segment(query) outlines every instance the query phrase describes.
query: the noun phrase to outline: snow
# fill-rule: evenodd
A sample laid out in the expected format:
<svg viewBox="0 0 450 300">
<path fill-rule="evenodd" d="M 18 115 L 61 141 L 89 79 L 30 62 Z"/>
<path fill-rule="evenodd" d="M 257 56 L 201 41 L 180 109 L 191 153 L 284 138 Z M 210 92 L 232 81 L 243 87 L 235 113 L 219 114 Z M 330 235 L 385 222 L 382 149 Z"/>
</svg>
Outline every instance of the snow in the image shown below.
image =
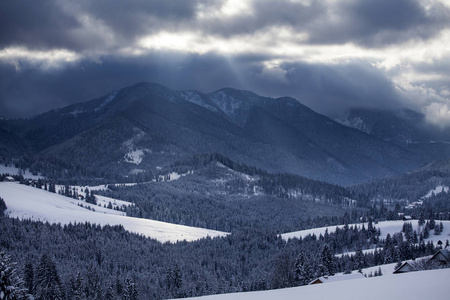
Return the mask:
<svg viewBox="0 0 450 300">
<path fill-rule="evenodd" d="M 444 186 L 440 185 L 435 188 L 431 190 L 424 196 L 421 198 L 429 198 L 434 194 L 436 195 L 442 192 L 443 191 L 447 193 L 448 193 L 449 189 L 449 187 L 448 186 Z"/>
<path fill-rule="evenodd" d="M 377 223 L 373 223 L 374 227 L 380 230 L 380 238 L 385 239 L 388 233 L 392 236 L 395 233 L 401 232 L 404 222 L 412 223 L 413 229 L 419 232 L 418 220 L 414 220 L 406 221 L 399 220 L 397 221 L 384 221 Z M 281 237 L 286 240 L 293 238 L 303 238 L 310 234 L 314 234 L 318 237 L 320 234 L 324 235 L 326 230 L 330 233 L 335 231 L 337 227 L 342 228 L 345 226 L 343 225 L 337 225 L 335 226 L 321 227 L 317 228 L 287 233 L 281 234 Z M 434 235 L 434 230 L 430 230 L 430 238 L 424 240 L 426 241 L 431 241 L 436 244 L 438 240 L 444 241 L 448 238 L 450 241 L 450 221 L 436 221 L 436 223 L 442 222 L 444 227 L 443 232 L 439 235 Z M 349 227 L 354 226 L 361 228 L 363 224 L 367 230 L 368 223 L 360 223 L 358 224 L 349 224 Z"/>
<path fill-rule="evenodd" d="M 193 171 L 189 171 L 186 173 L 178 174 L 177 172 L 173 172 L 169 173 L 166 175 L 159 175 L 159 181 L 172 181 L 177 180 L 182 177 L 191 174 L 193 174 Z M 169 179 L 166 179 L 166 176 L 169 176 Z"/>
<path fill-rule="evenodd" d="M 219 91 L 211 96 L 211 100 L 220 108 L 220 110 L 228 116 L 233 118 L 235 116 L 235 112 L 242 106 L 242 101 L 238 100 L 227 94 L 223 91 Z"/>
<path fill-rule="evenodd" d="M 0 165 L 0 174 L 5 174 L 7 173 L 13 175 L 18 175 L 21 171 L 22 173 L 23 177 L 27 179 L 36 179 L 34 180 L 45 178 L 41 175 L 33 175 L 28 169 L 24 171 L 22 169 L 22 172 L 20 169 L 13 166 L 10 166 Z"/>
<path fill-rule="evenodd" d="M 284 299 L 296 299 L 321 300 L 326 299 L 341 300 L 358 300 L 362 299 L 367 300 L 390 300 L 407 299 L 411 300 L 434 299 L 447 299 L 450 292 L 450 286 L 447 281 L 450 275 L 450 269 L 438 269 L 440 270 L 422 271 L 402 274 L 398 274 L 391 276 L 383 276 L 368 278 L 364 278 L 297 287 L 293 288 L 255 292 L 236 293 L 216 295 L 192 298 L 188 299 L 209 300 L 261 300 Z"/>
<path fill-rule="evenodd" d="M 124 155 L 124 161 L 138 165 L 142 162 L 143 158 L 145 155 L 144 151 L 147 151 L 147 149 L 136 149 L 138 150 L 133 150 Z"/>
<path fill-rule="evenodd" d="M 209 104 L 195 91 L 183 91 L 182 93 L 181 91 L 181 96 L 187 101 L 198 105 L 212 111 L 216 112 L 217 110 L 218 109 Z"/>
<path fill-rule="evenodd" d="M 6 213 L 11 217 L 23 219 L 29 219 L 52 223 L 58 223 L 63 224 L 88 222 L 103 225 L 122 225 L 126 230 L 152 238 L 161 242 L 192 241 L 200 239 L 208 236 L 213 237 L 224 236 L 228 233 L 211 230 L 168 223 L 146 219 L 135 218 L 118 215 L 120 212 L 93 205 L 90 206 L 96 211 L 85 209 L 77 205 L 80 201 L 40 189 L 12 182 L 0 182 L 0 196 L 5 200 L 7 208 Z M 111 199 L 103 196 L 96 196 L 102 205 Z"/>
<path fill-rule="evenodd" d="M 98 111 L 113 100 L 114 100 L 118 92 L 119 91 L 113 91 L 105 100 L 100 106 L 100 107 L 95 108 L 94 111 L 96 112 Z"/>
<path fill-rule="evenodd" d="M 345 255 L 352 256 L 356 254 L 356 251 L 349 251 L 351 252 L 347 252 L 340 254 L 336 254 L 335 257 L 341 257 Z M 376 249 L 378 249 L 380 251 L 384 248 L 378 248 L 374 249 L 376 248 L 372 249 L 366 249 L 362 250 L 362 253 L 365 254 L 374 253 Z"/>
</svg>

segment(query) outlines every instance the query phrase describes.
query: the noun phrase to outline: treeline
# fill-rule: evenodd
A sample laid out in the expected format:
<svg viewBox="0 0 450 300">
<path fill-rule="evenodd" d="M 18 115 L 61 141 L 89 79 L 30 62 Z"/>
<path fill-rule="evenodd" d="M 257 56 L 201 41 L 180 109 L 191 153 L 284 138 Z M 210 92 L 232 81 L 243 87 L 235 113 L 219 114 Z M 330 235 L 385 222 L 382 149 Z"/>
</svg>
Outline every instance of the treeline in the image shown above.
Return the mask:
<svg viewBox="0 0 450 300">
<path fill-rule="evenodd" d="M 302 195 L 309 195 L 315 198 L 325 199 L 329 202 L 339 204 L 343 204 L 343 199 L 355 197 L 352 193 L 344 187 L 320 181 L 309 179 L 305 177 L 297 175 L 281 173 L 270 173 L 261 169 L 236 162 L 221 154 L 217 153 L 210 153 L 206 154 L 197 154 L 188 159 L 174 163 L 171 167 L 171 169 L 182 173 L 186 173 L 191 170 L 198 170 L 219 163 L 236 172 L 242 173 L 251 176 L 257 176 L 259 179 L 251 185 L 262 189 L 265 194 L 286 198 L 292 197 L 292 194 L 296 192 Z M 245 179 L 236 179 L 231 184 L 235 187 L 243 186 L 247 183 Z M 230 185 L 230 190 L 234 187 Z"/>
<path fill-rule="evenodd" d="M 7 253 L 18 263 L 17 268 L 24 279 L 26 289 L 38 299 L 158 299 L 197 296 L 211 294 L 281 288 L 302 285 L 319 276 L 360 269 L 371 266 L 433 254 L 436 250 L 432 243 L 420 241 L 416 244 L 405 238 L 405 234 L 400 233 L 381 241 L 376 225 L 369 225 L 360 229 L 350 226 L 322 235 L 284 241 L 273 232 L 253 229 L 243 230 L 222 238 L 207 238 L 195 242 L 161 243 L 126 231 L 120 226 L 100 226 L 88 224 L 59 225 L 6 218 L 0 218 L 0 250 Z M 354 256 L 335 257 L 336 252 L 357 250 Z M 362 248 L 382 247 L 372 253 L 363 254 Z"/>
<path fill-rule="evenodd" d="M 361 195 L 369 199 L 374 200 L 386 199 L 389 200 L 401 200 L 416 201 L 427 194 L 431 190 L 440 185 L 445 185 L 450 186 L 450 172 L 441 170 L 423 170 L 419 171 L 403 174 L 393 178 L 375 180 L 369 183 L 359 185 L 349 188 L 355 195 Z"/>
</svg>

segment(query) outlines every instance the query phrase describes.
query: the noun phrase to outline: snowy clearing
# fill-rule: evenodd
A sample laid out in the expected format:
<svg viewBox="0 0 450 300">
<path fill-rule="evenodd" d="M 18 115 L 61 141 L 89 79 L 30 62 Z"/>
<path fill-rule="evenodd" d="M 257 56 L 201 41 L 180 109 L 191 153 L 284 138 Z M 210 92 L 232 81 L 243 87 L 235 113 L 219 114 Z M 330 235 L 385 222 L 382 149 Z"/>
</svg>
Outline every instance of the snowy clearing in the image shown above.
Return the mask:
<svg viewBox="0 0 450 300">
<path fill-rule="evenodd" d="M 16 217 L 20 219 L 30 219 L 40 221 L 63 224 L 88 222 L 102 225 L 122 225 L 128 231 L 146 236 L 157 240 L 161 242 L 192 241 L 207 237 L 225 236 L 228 233 L 211 230 L 168 223 L 146 219 L 135 218 L 119 215 L 121 212 L 93 205 L 90 205 L 95 211 L 84 208 L 77 205 L 81 201 L 32 187 L 11 182 L 0 182 L 0 196 L 5 200 L 7 208 L 6 213 L 11 217 Z M 102 196 L 97 196 L 101 200 Z"/>
<path fill-rule="evenodd" d="M 183 176 L 190 175 L 188 174 L 193 174 L 193 171 L 189 171 L 186 173 L 179 174 L 175 172 L 172 172 L 166 175 L 159 175 L 159 181 L 170 181 L 177 180 Z M 155 181 L 157 180 L 152 180 Z"/>
<path fill-rule="evenodd" d="M 138 165 L 141 163 L 144 157 L 146 152 L 150 152 L 151 154 L 151 150 L 147 149 L 139 149 L 128 152 L 129 153 L 125 154 L 124 159 L 125 162 L 132 163 Z"/>
<path fill-rule="evenodd" d="M 25 179 L 34 179 L 36 180 L 44 178 L 43 176 L 39 175 L 33 175 L 28 169 L 24 171 L 17 168 L 13 166 L 10 166 L 0 165 L 0 174 L 6 174 L 17 175 L 21 173 Z"/>
<path fill-rule="evenodd" d="M 401 232 L 404 223 L 412 223 L 413 229 L 418 231 L 418 220 L 414 220 L 406 221 L 399 220 L 397 221 L 384 221 L 377 223 L 373 223 L 375 228 L 379 228 L 381 233 L 380 238 L 385 239 L 387 234 L 391 234 L 391 236 L 395 233 Z M 330 233 L 335 231 L 337 227 L 342 229 L 345 225 L 336 225 L 334 226 L 323 227 L 305 230 L 281 234 L 281 237 L 286 240 L 293 238 L 303 238 L 309 234 L 319 236 L 320 234 L 324 235 L 326 230 Z M 445 242 L 446 238 L 450 240 L 450 221 L 436 221 L 436 223 L 442 222 L 444 227 L 443 232 L 439 235 L 434 235 L 434 230 L 430 231 L 430 238 L 424 240 L 426 241 L 431 241 L 436 244 L 440 240 Z M 360 228 L 364 225 L 367 230 L 368 223 L 360 223 L 358 224 L 349 224 L 349 226 L 356 226 Z"/>
<path fill-rule="evenodd" d="M 449 189 L 449 187 L 447 186 L 438 185 L 435 189 L 430 190 L 426 195 L 422 197 L 423 199 L 428 198 L 429 198 L 434 194 L 436 195 L 441 193 L 443 192 L 448 193 Z"/>
<path fill-rule="evenodd" d="M 415 272 L 385 276 L 348 280 L 290 288 L 257 292 L 236 293 L 197 297 L 188 299 L 210 300 L 251 300 L 296 299 L 321 300 L 325 299 L 342 300 L 362 299 L 367 300 L 391 300 L 406 299 L 411 300 L 434 299 L 447 299 L 450 292 L 450 286 L 447 281 L 450 275 L 450 269 L 435 270 Z"/>
</svg>

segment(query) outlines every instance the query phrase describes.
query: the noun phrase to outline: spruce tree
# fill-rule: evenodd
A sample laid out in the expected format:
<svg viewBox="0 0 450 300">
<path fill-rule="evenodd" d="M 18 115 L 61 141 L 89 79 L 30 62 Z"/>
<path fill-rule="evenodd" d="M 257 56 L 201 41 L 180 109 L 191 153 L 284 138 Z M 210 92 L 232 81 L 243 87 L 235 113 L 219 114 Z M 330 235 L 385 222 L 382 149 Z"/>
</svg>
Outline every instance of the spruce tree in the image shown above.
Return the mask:
<svg viewBox="0 0 450 300">
<path fill-rule="evenodd" d="M 36 270 L 35 287 L 35 293 L 36 299 L 41 300 L 51 300 L 62 299 L 61 290 L 61 284 L 59 276 L 55 264 L 52 260 L 47 254 L 43 254 L 39 262 L 39 264 Z"/>
<path fill-rule="evenodd" d="M 17 300 L 28 299 L 28 296 L 24 287 L 23 280 L 18 276 L 16 268 L 16 264 L 11 261 L 10 256 L 3 252 L 0 252 L 0 299 L 11 300 Z"/>
</svg>

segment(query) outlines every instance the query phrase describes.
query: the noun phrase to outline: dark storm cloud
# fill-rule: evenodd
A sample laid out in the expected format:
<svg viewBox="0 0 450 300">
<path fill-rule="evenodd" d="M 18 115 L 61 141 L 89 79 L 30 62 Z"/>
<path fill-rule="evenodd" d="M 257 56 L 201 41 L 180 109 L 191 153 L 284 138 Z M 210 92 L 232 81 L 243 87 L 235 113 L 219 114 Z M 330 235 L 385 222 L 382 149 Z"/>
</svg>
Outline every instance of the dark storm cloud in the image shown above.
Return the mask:
<svg viewBox="0 0 450 300">
<path fill-rule="evenodd" d="M 73 28 L 80 26 L 75 18 L 64 13 L 55 1 L 46 0 L 40 1 L 5 0 L 7 1 L 0 1 L 0 48 L 11 46 L 30 46 L 34 48 L 60 47 L 77 42 L 68 40 L 66 33 Z"/>
<path fill-rule="evenodd" d="M 366 47 L 379 47 L 391 44 L 401 43 L 408 40 L 421 39 L 426 40 L 434 36 L 445 28 L 450 27 L 450 12 L 449 8 L 438 2 L 433 2 L 429 3 L 429 9 L 425 8 L 423 1 L 415 0 L 369 0 L 363 1 L 353 0 L 336 3 L 335 13 L 338 17 L 338 20 L 329 19 L 319 23 L 313 24 L 309 30 L 311 34 L 311 38 L 310 42 L 316 43 L 335 44 L 350 42 Z"/>
<path fill-rule="evenodd" d="M 430 2 L 427 9 L 423 1 L 415 0 L 368 0 L 364 1 L 356 0 L 326 3 L 325 1 L 313 1 L 309 4 L 298 2 L 270 0 L 266 1 L 250 1 L 249 14 L 238 15 L 229 19 L 212 18 L 197 25 L 206 32 L 226 37 L 252 33 L 276 26 L 286 26 L 292 28 L 297 32 L 306 32 L 309 37 L 308 43 L 319 44 L 344 44 L 350 42 L 366 47 L 377 47 L 404 42 L 413 39 L 421 39 L 426 40 L 434 36 L 450 25 L 450 9 L 439 2 Z"/>
<path fill-rule="evenodd" d="M 24 46 L 30 49 L 41 48 L 64 48 L 78 51 L 98 48 L 105 44 L 106 39 L 113 39 L 116 43 L 133 42 L 133 39 L 145 33 L 151 33 L 162 29 L 176 28 L 177 24 L 193 19 L 198 2 L 181 0 L 169 1 L 150 0 L 132 1 L 108 1 L 104 0 L 94 1 L 60 1 L 48 0 L 38 1 L 8 0 L 0 2 L 0 48 L 11 46 Z"/>
<path fill-rule="evenodd" d="M 363 62 L 348 63 L 344 65 L 325 65 L 293 63 L 281 65 L 282 76 L 273 70 L 266 70 L 260 62 L 264 57 L 247 55 L 231 59 L 212 54 L 204 55 L 182 55 L 178 52 L 156 52 L 145 57 L 129 59 L 114 59 L 106 60 L 99 64 L 86 61 L 76 67 L 50 71 L 42 71 L 38 69 L 25 67 L 18 74 L 12 66 L 0 65 L 0 74 L 8 80 L 2 81 L 0 94 L 3 104 L 0 109 L 5 117 L 29 116 L 55 108 L 99 97 L 119 88 L 143 81 L 157 82 L 178 90 L 194 89 L 206 92 L 213 91 L 227 86 L 240 89 L 249 89 L 266 96 L 290 96 L 324 114 L 335 116 L 350 107 L 398 107 L 399 99 L 392 85 L 378 70 Z"/>
<path fill-rule="evenodd" d="M 28 48 L 64 48 L 78 51 L 98 49 L 106 50 L 123 46 L 128 43 L 131 47 L 138 38 L 163 30 L 168 31 L 181 31 L 188 30 L 204 35 L 227 37 L 253 33 L 278 26 L 285 26 L 308 34 L 310 43 L 329 44 L 340 44 L 351 42 L 367 47 L 397 43 L 412 39 L 428 39 L 450 25 L 450 14 L 448 8 L 436 2 L 430 4 L 428 12 L 419 0 L 393 0 L 341 1 L 337 2 L 313 1 L 309 4 L 298 2 L 269 0 L 249 2 L 248 14 L 239 14 L 228 17 L 215 17 L 225 1 L 186 1 L 182 0 L 168 1 L 151 0 L 119 1 L 100 0 L 96 1 L 57 1 L 53 0 L 33 1 L 0 1 L 0 47 L 15 46 L 24 46 Z M 198 17 L 200 11 L 208 17 L 204 18 Z"/>
</svg>

